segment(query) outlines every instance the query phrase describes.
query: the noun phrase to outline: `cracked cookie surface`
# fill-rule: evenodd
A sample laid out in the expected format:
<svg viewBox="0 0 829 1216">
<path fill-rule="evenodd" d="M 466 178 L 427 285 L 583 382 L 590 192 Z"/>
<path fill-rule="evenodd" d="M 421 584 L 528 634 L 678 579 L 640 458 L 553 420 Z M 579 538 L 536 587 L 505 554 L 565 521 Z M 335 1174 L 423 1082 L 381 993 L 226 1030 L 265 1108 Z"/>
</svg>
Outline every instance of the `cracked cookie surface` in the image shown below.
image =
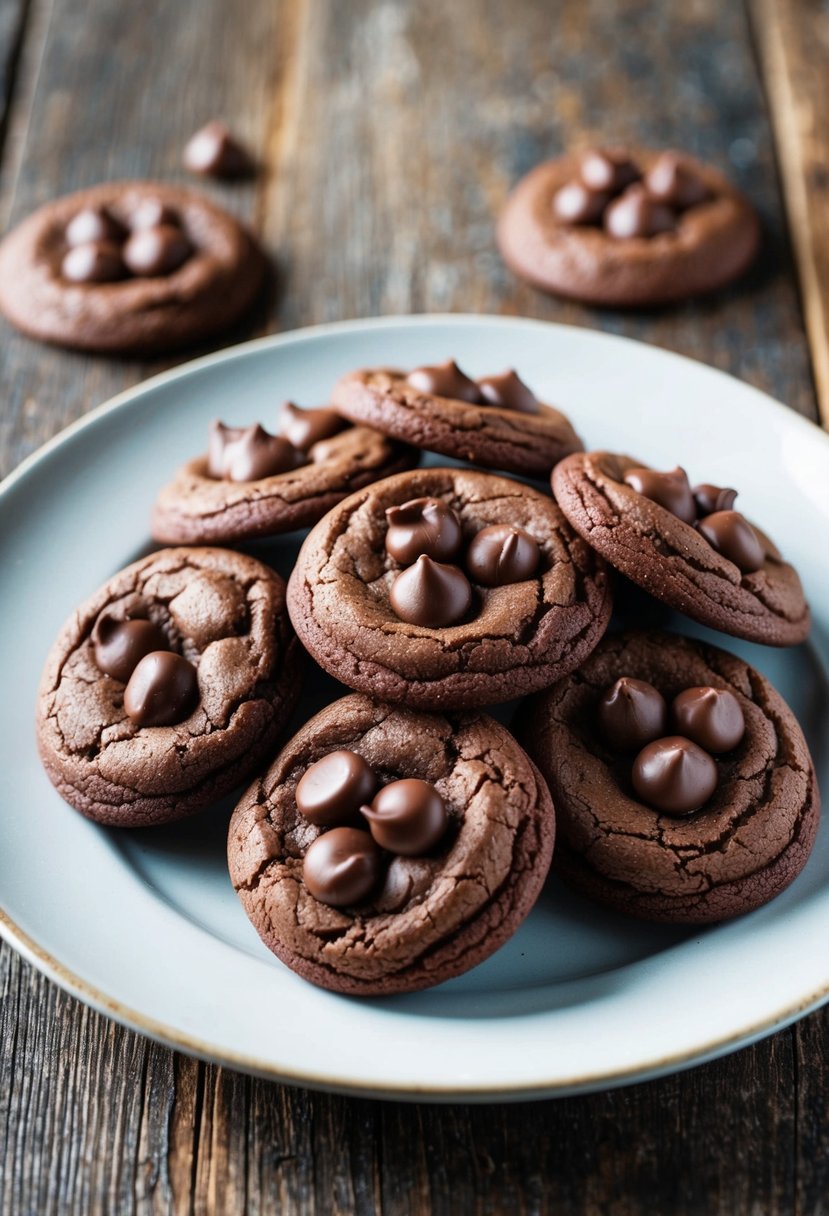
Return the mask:
<svg viewBox="0 0 829 1216">
<path fill-rule="evenodd" d="M 200 194 L 163 183 L 136 181 L 107 183 L 65 196 L 41 207 L 8 234 L 0 245 L 0 308 L 14 325 L 34 338 L 72 348 L 106 352 L 149 354 L 193 344 L 232 325 L 252 304 L 264 280 L 266 261 L 259 247 L 238 221 Z M 149 202 L 175 211 L 193 248 L 192 255 L 172 273 L 106 282 L 70 282 L 60 275 L 61 261 L 67 249 L 65 233 L 68 224 L 81 211 L 103 207 L 128 228 L 132 214 Z"/>
<path fill-rule="evenodd" d="M 236 808 L 229 827 L 228 854 L 231 879 L 246 912 L 267 946 L 285 963 L 309 981 L 340 992 L 358 995 L 381 995 L 411 991 L 440 983 L 483 961 L 510 937 L 536 901 L 548 870 L 554 842 L 554 814 L 549 792 L 531 760 L 504 727 L 485 714 L 427 714 L 379 703 L 361 695 L 350 695 L 323 709 L 283 749 L 267 773 L 253 784 Z M 425 857 L 393 857 L 382 885 L 370 903 L 353 909 L 336 909 L 320 902 L 309 893 L 302 876 L 303 857 L 320 832 L 297 811 L 295 788 L 309 766 L 340 747 L 360 754 L 384 782 L 412 776 L 431 783 L 445 801 L 451 826 L 440 844 Z"/>
<path fill-rule="evenodd" d="M 716 551 L 695 528 L 623 482 L 627 470 L 646 467 L 631 457 L 605 452 L 589 452 L 570 456 L 553 471 L 552 482 L 555 498 L 575 530 L 614 567 L 653 596 L 711 628 L 748 640 L 776 646 L 796 645 L 807 637 L 811 619 L 797 572 L 782 557 L 773 542 L 754 526 L 764 552 L 763 566 L 754 573 L 742 574 L 736 565 Z"/>
<path fill-rule="evenodd" d="M 742 914 L 767 902 L 793 881 L 806 862 L 819 824 L 819 796 L 812 762 L 801 729 L 782 697 L 760 673 L 726 651 L 674 635 L 635 632 L 607 636 L 581 669 L 523 706 L 517 733 L 549 783 L 556 807 L 559 834 L 555 868 L 579 891 L 624 912 L 649 919 L 687 923 L 713 922 Z M 652 683 L 668 701 L 688 687 L 709 686 L 730 690 L 740 703 L 746 722 L 745 736 L 733 751 L 716 759 L 719 783 L 702 810 L 681 819 L 657 812 L 637 799 L 630 781 L 630 758 L 607 748 L 597 722 L 597 705 L 604 691 L 623 675 Z"/>
<path fill-rule="evenodd" d="M 38 696 L 37 729 L 40 756 L 52 782 L 66 800 L 89 818 L 116 826 L 141 826 L 171 821 L 199 809 L 247 779 L 273 748 L 295 700 L 301 651 L 291 631 L 285 608 L 285 585 L 278 575 L 254 559 L 222 549 L 164 549 L 120 571 L 69 618 L 49 653 Z M 200 699 L 193 712 L 175 726 L 138 727 L 124 710 L 124 683 L 101 672 L 95 661 L 91 631 L 105 611 L 117 619 L 146 616 L 161 628 L 171 648 L 196 666 Z"/>
<path fill-rule="evenodd" d="M 163 543 L 197 543 L 232 542 L 251 537 L 277 534 L 310 526 L 350 493 L 376 480 L 412 467 L 420 457 L 416 450 L 367 427 L 353 426 L 310 447 L 307 463 L 292 470 L 254 481 L 236 482 L 209 477 L 206 455 L 189 462 L 178 471 L 172 482 L 161 491 L 153 507 L 151 528 L 154 538 Z"/>
<path fill-rule="evenodd" d="M 407 383 L 405 372 L 388 369 L 369 369 L 352 372 L 339 380 L 332 393 L 332 403 L 341 414 L 355 422 L 365 424 L 420 448 L 488 467 L 527 476 L 544 477 L 563 456 L 582 449 L 582 443 L 565 415 L 551 406 L 539 404 L 537 413 L 524 413 L 518 410 L 479 405 L 422 391 Z"/>
<path fill-rule="evenodd" d="M 579 157 L 570 155 L 537 166 L 514 187 L 498 222 L 497 241 L 505 262 L 515 273 L 546 292 L 595 304 L 620 307 L 638 307 L 667 303 L 717 290 L 742 274 L 754 258 L 760 241 L 760 224 L 752 205 L 715 169 L 687 157 L 683 158 L 709 189 L 710 198 L 679 215 L 676 230 L 645 238 L 618 240 L 597 226 L 561 224 L 555 217 L 553 200 L 557 192 L 578 175 Z M 658 160 L 659 152 L 633 151 L 634 160 L 645 172 Z"/>
<path fill-rule="evenodd" d="M 607 625 L 612 607 L 608 576 L 602 560 L 577 536 L 551 498 L 514 481 L 481 472 L 459 469 L 421 469 L 389 478 L 353 495 L 322 519 L 307 537 L 289 582 L 288 607 L 299 638 L 321 666 L 348 686 L 386 700 L 435 709 L 477 706 L 506 700 L 543 688 L 579 665 L 596 645 Z M 394 614 L 388 592 L 401 567 L 385 551 L 386 509 L 423 496 L 441 499 L 458 513 L 465 543 L 486 526 L 503 523 L 517 525 L 530 533 L 542 549 L 539 573 L 521 582 L 490 588 L 473 586 L 473 608 L 462 622 L 439 629 L 408 623 Z"/>
</svg>

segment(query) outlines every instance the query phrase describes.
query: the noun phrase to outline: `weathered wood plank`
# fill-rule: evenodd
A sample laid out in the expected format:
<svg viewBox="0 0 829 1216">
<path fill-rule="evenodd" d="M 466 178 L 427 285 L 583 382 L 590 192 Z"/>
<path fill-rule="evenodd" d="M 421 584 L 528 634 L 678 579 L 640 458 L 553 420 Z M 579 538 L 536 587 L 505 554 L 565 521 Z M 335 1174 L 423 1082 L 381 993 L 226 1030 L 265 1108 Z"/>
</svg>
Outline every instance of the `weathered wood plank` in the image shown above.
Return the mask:
<svg viewBox="0 0 829 1216">
<path fill-rule="evenodd" d="M 246 187 L 209 189 L 257 227 L 278 257 L 282 274 L 263 329 L 362 315 L 440 309 L 520 313 L 623 332 L 704 359 L 764 387 L 809 416 L 816 410 L 777 186 L 772 148 L 742 6 L 711 0 L 614 0 L 608 3 L 457 0 L 449 21 L 445 5 L 408 0 L 248 1 L 243 12 L 218 0 L 127 5 L 113 0 L 33 0 L 0 184 L 0 215 L 18 219 L 51 195 L 106 177 L 153 174 L 178 180 L 182 142 L 206 118 L 219 113 L 267 157 L 266 171 Z M 725 1060 L 664 1081 L 577 1099 L 511 1107 L 430 1107 L 355 1101 L 280 1087 L 182 1058 L 122 1030 L 60 993 L 3 945 L 0 955 L 0 1212 L 61 1212 L 444 1213 L 639 1212 L 711 1213 L 815 1211 L 826 1190 L 827 1014 Z M 761 206 L 769 237 L 763 264 L 745 283 L 718 299 L 656 314 L 623 317 L 548 300 L 512 279 L 492 247 L 492 220 L 511 183 L 534 162 L 583 135 L 685 146 L 729 169 Z M 6 468 L 87 408 L 155 369 L 155 365 L 85 358 L 41 347 L 1 329 L 4 405 L 0 418 L 0 458 Z"/>
<path fill-rule="evenodd" d="M 0 151 L 1 153 L 6 124 L 6 119 L 16 76 L 17 62 L 22 43 L 28 5 L 28 0 L 5 0 L 0 6 Z"/>
<path fill-rule="evenodd" d="M 755 34 L 763 66 L 793 244 L 797 261 L 805 320 L 809 338 L 822 424 L 829 429 L 829 122 L 829 81 L 826 74 L 829 57 L 829 11 L 821 0 L 750 0 Z"/>
</svg>

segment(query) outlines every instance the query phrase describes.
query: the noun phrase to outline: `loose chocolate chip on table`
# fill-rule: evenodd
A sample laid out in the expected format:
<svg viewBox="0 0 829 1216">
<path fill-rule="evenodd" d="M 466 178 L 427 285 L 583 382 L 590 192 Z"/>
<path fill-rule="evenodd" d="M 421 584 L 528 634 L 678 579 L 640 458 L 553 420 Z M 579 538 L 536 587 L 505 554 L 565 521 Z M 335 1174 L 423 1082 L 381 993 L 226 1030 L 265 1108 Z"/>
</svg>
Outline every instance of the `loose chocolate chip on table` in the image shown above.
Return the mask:
<svg viewBox="0 0 829 1216">
<path fill-rule="evenodd" d="M 609 203 L 611 196 L 608 192 L 593 191 L 581 181 L 571 181 L 562 186 L 555 194 L 552 201 L 552 207 L 555 218 L 562 224 L 584 225 L 597 224 L 601 219 L 605 208 Z"/>
<path fill-rule="evenodd" d="M 119 247 L 114 242 L 101 240 L 73 246 L 66 252 L 61 264 L 61 274 L 64 279 L 77 283 L 95 283 L 115 281 L 123 277 L 125 272 L 124 264 Z"/>
<path fill-rule="evenodd" d="M 677 732 L 713 754 L 731 751 L 741 740 L 745 732 L 745 719 L 739 701 L 731 691 L 707 686 L 699 686 L 686 689 L 675 698 L 671 706 L 671 714 L 673 725 Z"/>
<path fill-rule="evenodd" d="M 338 749 L 309 766 L 298 783 L 295 794 L 297 810 L 310 822 L 318 826 L 329 827 L 346 822 L 353 817 L 364 804 L 370 801 L 377 787 L 377 778 L 367 762 L 358 754 L 346 749 Z"/>
<path fill-rule="evenodd" d="M 211 424 L 208 454 L 208 472 L 212 478 L 241 482 L 255 481 L 282 473 L 297 467 L 299 461 L 297 449 L 284 437 L 270 435 L 258 423 L 246 428 L 230 428 L 217 421 Z"/>
<path fill-rule="evenodd" d="M 709 197 L 709 191 L 702 179 L 696 174 L 680 156 L 672 152 L 663 152 L 645 175 L 645 187 L 651 198 L 668 206 L 684 210 L 700 203 Z"/>
<path fill-rule="evenodd" d="M 389 596 L 392 609 L 399 618 L 409 623 L 432 628 L 446 627 L 459 621 L 469 609 L 472 597 L 471 587 L 465 575 L 457 567 L 436 562 L 424 554 L 412 565 L 398 575 L 392 584 Z"/>
<path fill-rule="evenodd" d="M 195 667 L 184 657 L 168 650 L 150 652 L 139 661 L 129 679 L 124 694 L 124 707 L 132 722 L 141 727 L 171 725 L 182 721 L 189 716 L 199 697 L 198 679 Z"/>
<path fill-rule="evenodd" d="M 445 363 L 432 366 L 424 366 L 413 370 L 407 377 L 407 383 L 419 391 L 480 405 L 482 398 L 478 385 L 463 373 L 454 360 L 449 359 Z"/>
<path fill-rule="evenodd" d="M 673 231 L 675 227 L 675 217 L 672 211 L 664 205 L 652 199 L 641 184 L 637 183 L 631 186 L 608 206 L 604 214 L 604 228 L 610 236 L 622 240 L 633 238 L 648 238 L 666 232 Z"/>
<path fill-rule="evenodd" d="M 735 564 L 743 574 L 756 572 L 763 567 L 765 559 L 764 550 L 753 528 L 741 513 L 733 510 L 720 510 L 705 517 L 698 522 L 697 527 L 699 531 L 717 552 Z"/>
<path fill-rule="evenodd" d="M 672 815 L 684 816 L 700 809 L 713 793 L 717 784 L 717 766 L 712 757 L 694 742 L 684 737 L 669 736 L 655 741 L 643 748 L 634 761 L 631 775 L 634 789 L 646 804 Z"/>
<path fill-rule="evenodd" d="M 638 751 L 647 744 L 665 735 L 668 719 L 668 706 L 662 694 L 651 684 L 645 681 L 626 676 L 618 679 L 605 692 L 598 703 L 598 720 L 605 739 L 611 748 L 620 751 Z"/>
<path fill-rule="evenodd" d="M 307 888 L 317 900 L 333 907 L 346 907 L 364 902 L 378 886 L 383 869 L 383 854 L 368 831 L 347 827 L 335 827 L 319 836 L 307 850 L 303 865 L 303 877 Z"/>
<path fill-rule="evenodd" d="M 385 541 L 386 552 L 402 565 L 409 565 L 423 554 L 437 561 L 445 561 L 454 557 L 460 549 L 462 538 L 461 526 L 456 512 L 439 498 L 421 497 L 387 509 L 385 513 L 388 525 Z"/>
<path fill-rule="evenodd" d="M 529 414 L 537 414 L 539 403 L 535 395 L 516 373 L 513 368 L 501 374 L 489 376 L 479 379 L 477 383 L 482 399 L 481 403 L 489 406 L 510 409 Z"/>
<path fill-rule="evenodd" d="M 283 405 L 280 413 L 278 426 L 279 434 L 286 438 L 296 447 L 307 452 L 309 448 L 319 441 L 332 437 L 344 429 L 349 423 L 333 410 L 328 408 L 304 409 L 287 400 Z"/>
<path fill-rule="evenodd" d="M 84 208 L 76 214 L 66 227 L 65 238 L 69 246 L 85 245 L 91 242 L 107 241 L 117 243 L 124 239 L 127 231 L 105 206 Z"/>
<path fill-rule="evenodd" d="M 696 518 L 696 504 L 684 469 L 678 467 L 671 471 L 661 472 L 647 468 L 634 468 L 627 471 L 624 476 L 624 482 L 641 495 L 656 502 L 686 523 L 693 523 Z"/>
<path fill-rule="evenodd" d="M 580 175 L 582 181 L 591 191 L 617 193 L 641 179 L 641 172 L 624 150 L 591 149 L 585 152 L 580 158 Z"/>
<path fill-rule="evenodd" d="M 370 805 L 361 807 L 361 813 L 368 820 L 372 836 L 381 847 L 402 856 L 419 856 L 428 852 L 444 837 L 448 824 L 448 815 L 444 801 L 432 785 L 420 779 L 407 778 L 392 782 L 381 789 Z"/>
<path fill-rule="evenodd" d="M 491 587 L 520 582 L 532 577 L 538 568 L 540 557 L 539 546 L 531 534 L 517 525 L 497 524 L 484 528 L 475 535 L 468 548 L 466 558 L 466 567 L 472 581 L 482 586 Z"/>
<path fill-rule="evenodd" d="M 703 483 L 693 488 L 693 494 L 699 516 L 705 516 L 720 511 L 732 509 L 737 497 L 737 491 L 731 488 L 724 488 L 708 483 Z"/>
<path fill-rule="evenodd" d="M 184 149 L 183 162 L 186 168 L 193 173 L 226 178 L 236 178 L 249 175 L 254 167 L 253 160 L 249 153 L 233 135 L 225 124 L 213 119 L 191 137 Z"/>
<path fill-rule="evenodd" d="M 140 277 L 154 277 L 170 274 L 188 260 L 193 251 L 190 241 L 180 228 L 167 224 L 143 228 L 132 233 L 123 248 L 123 260 L 133 274 Z"/>
<path fill-rule="evenodd" d="M 95 662 L 100 671 L 126 684 L 140 660 L 151 652 L 167 650 L 169 646 L 166 636 L 159 626 L 147 619 L 117 619 L 104 612 L 94 625 L 91 637 Z"/>
</svg>

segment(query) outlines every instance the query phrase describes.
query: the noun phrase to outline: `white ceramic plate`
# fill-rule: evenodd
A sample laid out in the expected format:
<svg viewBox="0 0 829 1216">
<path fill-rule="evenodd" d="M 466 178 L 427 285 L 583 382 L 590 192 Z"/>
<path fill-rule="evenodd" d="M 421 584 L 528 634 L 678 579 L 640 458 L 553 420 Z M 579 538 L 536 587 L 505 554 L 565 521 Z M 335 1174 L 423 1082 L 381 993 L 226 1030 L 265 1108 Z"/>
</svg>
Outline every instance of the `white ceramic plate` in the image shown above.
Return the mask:
<svg viewBox="0 0 829 1216">
<path fill-rule="evenodd" d="M 236 900 L 224 866 L 224 833 L 230 803 L 175 827 L 142 832 L 104 831 L 70 810 L 55 793 L 38 764 L 32 722 L 37 681 L 49 644 L 74 605 L 147 548 L 147 515 L 154 494 L 177 465 L 204 446 L 209 419 L 269 423 L 283 398 L 321 404 L 336 376 L 360 364 L 414 365 L 453 356 L 473 375 L 515 366 L 542 397 L 565 407 L 589 446 L 628 451 L 661 468 L 683 462 L 694 480 L 737 485 L 742 508 L 771 534 L 802 574 L 816 616 L 811 644 L 781 653 L 716 637 L 769 675 L 795 709 L 809 737 L 824 788 L 829 788 L 829 546 L 829 436 L 738 380 L 662 351 L 598 333 L 515 319 L 448 316 L 381 320 L 329 326 L 247 344 L 157 377 L 95 411 L 28 460 L 0 490 L 0 585 L 2 589 L 0 895 L 3 935 L 50 978 L 106 1014 L 173 1047 L 276 1079 L 361 1094 L 463 1100 L 540 1096 L 586 1090 L 651 1077 L 711 1058 L 770 1033 L 829 998 L 829 833 L 823 830 L 804 874 L 772 904 L 738 921 L 702 931 L 641 924 L 613 916 L 568 893 L 553 879 L 526 924 L 494 957 L 465 976 L 427 992 L 386 1000 L 345 999 L 304 984 L 265 950 Z M 256 550 L 284 569 L 297 549 L 293 538 Z M 307 711 L 339 688 L 319 677 L 304 704 Z"/>
</svg>

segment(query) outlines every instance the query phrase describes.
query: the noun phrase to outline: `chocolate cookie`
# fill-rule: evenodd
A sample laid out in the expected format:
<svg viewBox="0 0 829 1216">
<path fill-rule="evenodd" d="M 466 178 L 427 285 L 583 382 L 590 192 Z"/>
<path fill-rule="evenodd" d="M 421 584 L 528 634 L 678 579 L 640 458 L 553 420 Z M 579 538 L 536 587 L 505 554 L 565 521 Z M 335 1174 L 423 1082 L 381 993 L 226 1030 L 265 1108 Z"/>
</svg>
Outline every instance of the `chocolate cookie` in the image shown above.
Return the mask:
<svg viewBox="0 0 829 1216">
<path fill-rule="evenodd" d="M 541 164 L 520 181 L 506 203 L 498 224 L 497 239 L 503 258 L 514 272 L 542 290 L 589 303 L 618 307 L 662 304 L 717 290 L 742 274 L 753 260 L 760 240 L 760 222 L 752 206 L 718 171 L 681 153 L 592 149 Z"/>
<path fill-rule="evenodd" d="M 605 566 L 570 527 L 550 498 L 515 481 L 472 470 L 431 468 L 395 475 L 355 494 L 326 515 L 307 537 L 288 585 L 288 607 L 299 638 L 322 667 L 349 686 L 387 700 L 429 708 L 469 707 L 503 701 L 546 686 L 584 661 L 605 630 L 612 606 Z"/>
<path fill-rule="evenodd" d="M 32 337 L 72 348 L 148 355 L 198 342 L 230 326 L 252 303 L 264 280 L 265 259 L 256 243 L 237 221 L 207 199 L 188 190 L 153 182 L 120 182 L 96 186 L 46 204 L 15 228 L 0 244 L 0 308 L 14 325 Z"/>
<path fill-rule="evenodd" d="M 706 484 L 692 488 L 683 469 L 660 474 L 630 457 L 604 452 L 571 455 L 554 470 L 552 485 L 557 502 L 576 531 L 612 565 L 653 596 L 705 625 L 744 639 L 781 647 L 804 641 L 810 629 L 810 614 L 797 573 L 782 557 L 772 541 L 733 508 L 736 491 Z"/>
<path fill-rule="evenodd" d="M 554 841 L 554 816 L 549 794 L 534 765 L 503 726 L 485 714 L 432 715 L 378 703 L 362 695 L 350 695 L 323 709 L 286 745 L 267 773 L 248 790 L 231 818 L 228 846 L 230 876 L 247 914 L 268 948 L 305 979 L 334 991 L 356 995 L 386 995 L 425 988 L 456 976 L 487 958 L 511 936 L 535 903 L 549 867 Z"/>
<path fill-rule="evenodd" d="M 152 537 L 164 543 L 234 542 L 251 537 L 281 533 L 310 526 L 350 493 L 380 478 L 413 467 L 420 456 L 415 449 L 393 441 L 371 428 L 350 426 L 331 409 L 302 410 L 287 402 L 280 417 L 277 435 L 270 435 L 260 425 L 234 429 L 215 422 L 211 428 L 209 452 L 183 466 L 159 495 L 152 511 Z"/>
<path fill-rule="evenodd" d="M 819 797 L 814 770 L 800 727 L 786 703 L 763 676 L 736 657 L 714 647 L 667 633 L 608 635 L 579 671 L 524 705 L 518 734 L 550 784 L 557 815 L 556 867 L 565 879 L 584 893 L 626 913 L 650 919 L 686 923 L 715 922 L 747 912 L 769 901 L 795 879 L 805 864 L 818 827 Z"/>
<path fill-rule="evenodd" d="M 506 470 L 520 475 L 542 477 L 564 456 L 583 447 L 568 419 L 560 411 L 539 402 L 513 370 L 472 381 L 451 360 L 437 366 L 418 368 L 409 373 L 388 369 L 371 369 L 352 372 L 336 383 L 331 399 L 338 412 L 355 422 L 362 423 L 415 446 L 486 467 Z"/>
<path fill-rule="evenodd" d="M 40 686 L 37 711 L 38 747 L 48 775 L 61 795 L 86 816 L 106 824 L 131 827 L 164 823 L 194 812 L 249 778 L 272 749 L 297 695 L 300 653 L 285 613 L 284 584 L 276 574 L 254 559 L 222 549 L 164 549 L 129 566 L 113 577 L 67 621 L 50 652 Z"/>
</svg>

